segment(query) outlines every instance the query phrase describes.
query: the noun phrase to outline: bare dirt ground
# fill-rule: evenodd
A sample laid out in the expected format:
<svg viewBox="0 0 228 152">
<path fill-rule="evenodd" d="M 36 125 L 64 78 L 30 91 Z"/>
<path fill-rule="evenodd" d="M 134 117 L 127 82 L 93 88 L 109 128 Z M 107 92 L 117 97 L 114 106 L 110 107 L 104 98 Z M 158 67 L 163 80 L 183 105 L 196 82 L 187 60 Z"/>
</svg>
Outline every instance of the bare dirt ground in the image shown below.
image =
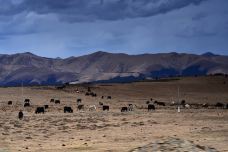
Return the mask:
<svg viewBox="0 0 228 152">
<path fill-rule="evenodd" d="M 223 77 L 199 77 L 197 78 L 182 78 L 181 80 L 162 82 L 141 82 L 125 84 L 98 84 L 91 86 L 92 91 L 97 93 L 98 97 L 84 96 L 86 89 L 81 86 L 70 86 L 62 90 L 58 90 L 52 87 L 24 87 L 24 90 L 20 87 L 0 88 L 0 152 L 32 151 L 59 152 L 68 152 L 83 151 L 100 152 L 104 151 L 109 152 L 131 152 L 135 151 L 139 152 L 152 151 L 215 151 L 228 152 L 228 109 L 211 109 L 203 108 L 197 109 L 193 108 L 187 109 L 181 109 L 181 113 L 177 113 L 176 106 L 169 106 L 161 107 L 157 106 L 155 111 L 148 112 L 146 108 L 146 101 L 152 98 L 159 101 L 163 101 L 168 105 L 173 101 L 177 101 L 177 88 L 180 87 L 180 98 L 185 99 L 187 103 L 205 103 L 214 104 L 218 102 L 228 103 L 228 79 Z M 110 111 L 103 111 L 99 108 L 96 111 L 89 111 L 87 106 L 92 105 L 99 107 L 99 102 L 103 103 L 110 106 Z M 120 112 L 120 107 L 125 106 L 130 103 L 134 104 L 139 108 L 134 108 L 134 111 L 123 113 Z M 35 114 L 35 107 L 46 104 L 50 105 L 45 114 Z M 77 111 L 76 98 L 82 98 L 82 104 L 85 104 L 85 110 Z M 63 106 L 72 106 L 74 113 L 63 113 Z M 25 97 L 31 99 L 31 107 L 24 108 L 23 106 Z M 49 102 L 51 98 L 60 99 L 62 103 L 58 105 Z M 25 116 L 22 121 L 17 118 L 19 110 L 23 110 Z M 13 105 L 6 105 L 9 100 L 13 100 Z M 80 93 L 76 93 L 76 88 L 84 92 Z M 112 96 L 111 100 L 106 99 L 108 95 Z M 105 99 L 100 98 L 104 95 Z"/>
</svg>

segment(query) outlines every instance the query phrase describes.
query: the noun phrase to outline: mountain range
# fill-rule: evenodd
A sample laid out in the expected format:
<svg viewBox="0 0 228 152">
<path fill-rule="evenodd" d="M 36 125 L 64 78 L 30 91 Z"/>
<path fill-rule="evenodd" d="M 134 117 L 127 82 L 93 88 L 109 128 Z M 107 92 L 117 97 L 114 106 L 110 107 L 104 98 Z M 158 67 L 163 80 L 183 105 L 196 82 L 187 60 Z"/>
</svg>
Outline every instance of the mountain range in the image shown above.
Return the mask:
<svg viewBox="0 0 228 152">
<path fill-rule="evenodd" d="M 122 82 L 138 80 L 148 78 L 165 77 L 181 75 L 183 76 L 204 75 L 219 73 L 228 74 L 228 56 L 216 55 L 210 52 L 200 55 L 180 53 L 174 53 L 176 52 L 169 53 L 149 54 L 131 55 L 120 53 L 111 53 L 99 51 L 88 55 L 76 57 L 71 57 L 63 59 L 59 58 L 51 58 L 41 57 L 28 52 L 9 55 L 3 54 L 0 55 L 0 86 L 12 86 L 19 85 L 23 82 L 24 85 L 54 85 L 69 82 L 73 83 L 94 82 L 116 82 L 120 81 Z"/>
</svg>

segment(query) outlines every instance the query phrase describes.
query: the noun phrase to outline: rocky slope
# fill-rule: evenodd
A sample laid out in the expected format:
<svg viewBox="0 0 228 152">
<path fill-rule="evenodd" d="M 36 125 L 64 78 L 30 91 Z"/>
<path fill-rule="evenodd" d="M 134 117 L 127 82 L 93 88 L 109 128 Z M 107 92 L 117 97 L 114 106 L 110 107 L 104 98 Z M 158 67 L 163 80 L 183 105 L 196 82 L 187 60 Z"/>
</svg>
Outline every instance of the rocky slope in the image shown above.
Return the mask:
<svg viewBox="0 0 228 152">
<path fill-rule="evenodd" d="M 177 138 L 173 138 L 169 137 L 170 138 L 159 139 L 159 140 L 152 143 L 135 149 L 128 152 L 149 152 L 153 151 L 164 152 L 168 151 L 171 152 L 188 152 L 186 151 L 193 152 L 216 152 L 218 151 L 213 148 L 205 147 L 206 146 L 197 145 L 190 141 L 185 140 Z"/>
<path fill-rule="evenodd" d="M 88 55 L 77 57 L 72 57 L 64 59 L 58 58 L 57 59 L 41 57 L 28 52 L 24 53 L 9 55 L 0 55 L 0 85 L 19 85 L 23 82 L 25 84 L 58 84 L 68 82 L 85 82 L 109 80 L 114 81 L 132 81 L 136 79 L 142 79 L 146 77 L 165 77 L 173 75 L 183 75 L 187 76 L 192 75 L 203 75 L 215 73 L 228 73 L 228 56 L 215 55 L 211 53 L 206 53 L 202 55 L 172 53 L 154 54 L 129 55 L 121 53 L 116 54 L 99 51 Z"/>
</svg>

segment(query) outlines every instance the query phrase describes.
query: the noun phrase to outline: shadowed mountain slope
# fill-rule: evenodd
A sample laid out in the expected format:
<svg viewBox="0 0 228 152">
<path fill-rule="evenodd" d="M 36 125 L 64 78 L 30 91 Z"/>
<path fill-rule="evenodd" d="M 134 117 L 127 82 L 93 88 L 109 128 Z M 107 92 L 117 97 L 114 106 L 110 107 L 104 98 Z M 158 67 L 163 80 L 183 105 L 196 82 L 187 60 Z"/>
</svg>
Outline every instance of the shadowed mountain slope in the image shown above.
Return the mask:
<svg viewBox="0 0 228 152">
<path fill-rule="evenodd" d="M 19 85 L 23 82 L 25 84 L 59 84 L 67 82 L 85 82 L 109 80 L 123 81 L 134 80 L 142 79 L 146 77 L 163 77 L 179 75 L 189 76 L 196 75 L 203 75 L 217 73 L 228 73 L 228 56 L 215 55 L 211 53 L 207 53 L 200 55 L 188 54 L 168 53 L 152 54 L 130 55 L 119 53 L 116 54 L 99 51 L 88 55 L 77 57 L 72 57 L 64 59 L 57 58 L 57 59 L 41 57 L 28 52 L 24 53 L 9 55 L 0 55 L 0 85 Z"/>
</svg>

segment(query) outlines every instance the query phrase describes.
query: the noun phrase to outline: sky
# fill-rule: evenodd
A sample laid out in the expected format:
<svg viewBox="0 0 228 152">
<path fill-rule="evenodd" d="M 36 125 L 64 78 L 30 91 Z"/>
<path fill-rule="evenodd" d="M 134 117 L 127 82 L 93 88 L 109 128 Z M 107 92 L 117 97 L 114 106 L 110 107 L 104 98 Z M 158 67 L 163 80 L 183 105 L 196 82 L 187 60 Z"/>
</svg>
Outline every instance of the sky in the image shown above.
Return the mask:
<svg viewBox="0 0 228 152">
<path fill-rule="evenodd" d="M 212 52 L 216 54 L 223 54 L 228 55 L 228 0 L 0 0 L 0 54 L 9 54 L 25 52 L 30 52 L 41 56 L 50 57 L 60 57 L 64 58 L 72 56 L 79 56 L 99 51 L 104 51 L 116 53 L 138 54 L 147 53 L 155 53 L 178 52 L 200 54 L 207 52 Z"/>
</svg>

